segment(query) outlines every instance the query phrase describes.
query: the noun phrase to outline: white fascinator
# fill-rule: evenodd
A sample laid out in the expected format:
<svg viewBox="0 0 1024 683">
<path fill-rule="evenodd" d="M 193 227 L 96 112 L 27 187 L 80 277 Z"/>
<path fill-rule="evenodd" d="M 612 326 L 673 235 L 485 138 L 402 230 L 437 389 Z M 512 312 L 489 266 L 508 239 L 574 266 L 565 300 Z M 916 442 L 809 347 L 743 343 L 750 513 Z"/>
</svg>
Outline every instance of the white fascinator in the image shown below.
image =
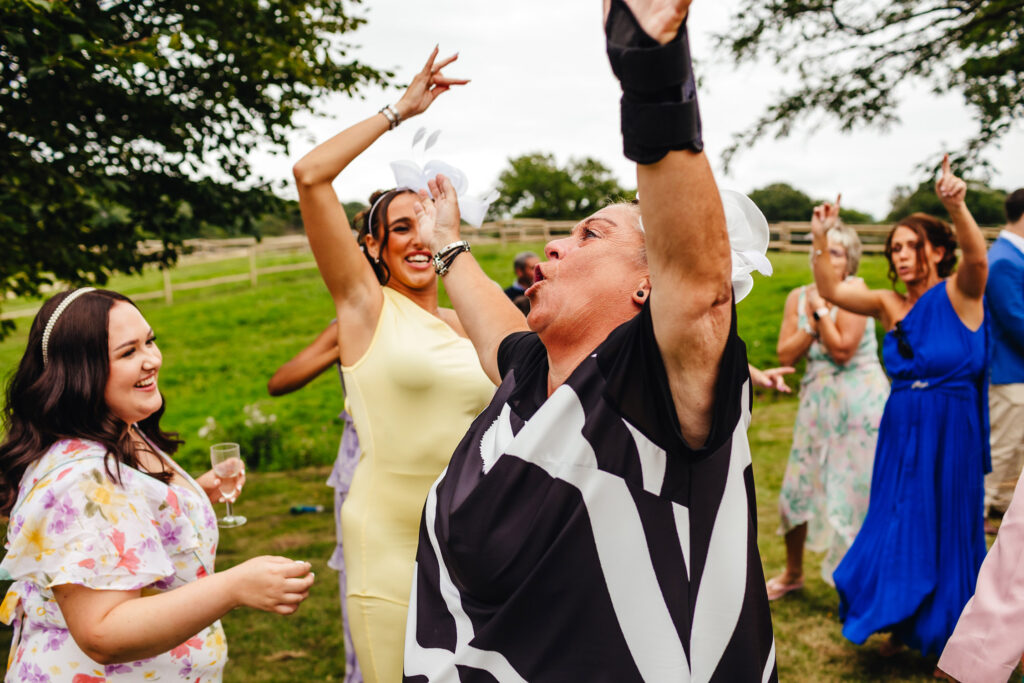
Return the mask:
<svg viewBox="0 0 1024 683">
<path fill-rule="evenodd" d="M 741 301 L 753 288 L 752 272 L 756 271 L 765 276 L 770 276 L 773 272 L 772 266 L 766 255 L 770 237 L 768 222 L 753 201 L 744 194 L 730 190 L 720 190 L 725 215 L 732 256 L 732 280 L 735 302 Z"/>
<path fill-rule="evenodd" d="M 731 281 L 733 286 L 735 303 L 741 301 L 753 288 L 752 272 L 756 271 L 765 276 L 773 275 L 773 267 L 765 255 L 769 242 L 769 227 L 766 219 L 753 201 L 742 193 L 730 190 L 719 190 L 724 210 L 732 257 Z"/>
<path fill-rule="evenodd" d="M 416 191 L 423 190 L 429 192 L 428 181 L 441 173 L 449 178 L 457 194 L 461 218 L 472 226 L 479 228 L 482 224 L 489 206 L 499 196 L 495 190 L 477 197 L 468 196 L 469 183 L 465 173 L 451 164 L 435 159 L 426 162 L 422 167 L 413 160 L 392 161 L 390 165 L 395 178 L 396 187 L 408 188 Z M 427 137 L 425 128 L 420 128 L 415 134 L 412 145 L 414 151 L 418 143 L 425 137 L 424 153 L 436 143 L 441 131 L 435 131 Z"/>
</svg>

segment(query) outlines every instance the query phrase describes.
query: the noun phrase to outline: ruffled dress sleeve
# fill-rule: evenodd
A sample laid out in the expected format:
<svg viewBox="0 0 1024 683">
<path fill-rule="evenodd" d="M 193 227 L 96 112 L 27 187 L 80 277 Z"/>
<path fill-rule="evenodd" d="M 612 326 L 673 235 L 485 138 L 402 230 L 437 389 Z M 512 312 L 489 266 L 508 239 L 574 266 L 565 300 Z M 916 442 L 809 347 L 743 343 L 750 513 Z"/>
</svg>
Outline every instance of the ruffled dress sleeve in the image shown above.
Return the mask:
<svg viewBox="0 0 1024 683">
<path fill-rule="evenodd" d="M 145 486 L 130 468 L 122 468 L 122 483 L 115 482 L 106 471 L 103 446 L 89 442 L 65 441 L 55 445 L 30 473 L 11 517 L 6 556 L 0 566 L 13 580 L 29 582 L 42 589 L 65 584 L 76 584 L 99 590 L 137 590 L 172 576 L 175 571 L 174 563 L 161 542 L 161 525 L 155 517 L 162 502 L 147 500 L 147 494 L 160 489 Z"/>
</svg>

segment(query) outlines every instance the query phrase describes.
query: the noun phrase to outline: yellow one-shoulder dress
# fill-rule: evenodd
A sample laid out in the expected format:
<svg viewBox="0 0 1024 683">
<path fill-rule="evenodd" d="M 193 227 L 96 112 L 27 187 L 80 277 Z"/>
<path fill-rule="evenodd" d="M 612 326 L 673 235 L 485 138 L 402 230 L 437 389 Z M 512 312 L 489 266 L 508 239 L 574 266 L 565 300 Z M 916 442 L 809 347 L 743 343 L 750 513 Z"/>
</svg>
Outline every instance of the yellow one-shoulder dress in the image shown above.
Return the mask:
<svg viewBox="0 0 1024 683">
<path fill-rule="evenodd" d="M 421 515 L 428 490 L 444 468 L 475 416 L 486 407 L 496 389 L 483 371 L 471 342 L 455 333 L 448 325 L 393 289 L 383 287 L 384 305 L 368 351 L 352 366 L 343 366 L 347 410 L 352 416 L 362 451 L 341 516 L 343 551 L 347 574 L 346 600 L 354 647 L 365 682 L 394 683 L 402 679 L 405 627 Z"/>
</svg>

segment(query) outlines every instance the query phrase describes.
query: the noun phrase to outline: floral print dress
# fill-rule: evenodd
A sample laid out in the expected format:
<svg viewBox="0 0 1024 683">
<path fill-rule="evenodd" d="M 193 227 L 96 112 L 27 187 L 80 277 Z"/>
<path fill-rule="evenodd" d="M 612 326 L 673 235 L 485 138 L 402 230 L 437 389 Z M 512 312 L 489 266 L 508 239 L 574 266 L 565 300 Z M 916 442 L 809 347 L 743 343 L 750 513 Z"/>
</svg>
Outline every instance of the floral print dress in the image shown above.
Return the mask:
<svg viewBox="0 0 1024 683">
<path fill-rule="evenodd" d="M 818 341 L 813 342 L 807 353 L 807 363 L 799 394 L 800 401 L 794 428 L 792 446 L 780 494 L 781 534 L 802 524 L 808 524 L 807 549 L 826 552 L 821 564 L 822 579 L 833 586 L 832 574 L 857 535 L 867 512 L 878 429 L 889 392 L 889 383 L 878 359 L 874 319 L 869 318 L 859 345 L 852 358 L 844 365 L 835 363 Z M 806 327 L 806 288 L 801 288 L 798 303 L 798 325 Z M 839 310 L 833 307 L 831 315 L 835 317 Z"/>
<path fill-rule="evenodd" d="M 28 467 L 24 475 L 7 532 L 7 553 L 0 566 L 0 578 L 14 581 L 0 608 L 0 620 L 15 627 L 5 680 L 38 683 L 95 683 L 156 680 L 205 682 L 220 681 L 228 653 L 223 628 L 218 620 L 168 652 L 152 658 L 121 664 L 102 665 L 91 659 L 75 644 L 52 592 L 53 585 L 77 584 L 96 590 L 140 590 L 145 595 L 171 590 L 213 572 L 218 533 L 213 507 L 199 485 L 165 455 L 165 460 L 189 485 L 167 484 L 127 466 L 120 466 L 120 485 L 106 473 L 105 447 L 93 441 L 65 440 L 55 443 L 44 456 Z"/>
</svg>

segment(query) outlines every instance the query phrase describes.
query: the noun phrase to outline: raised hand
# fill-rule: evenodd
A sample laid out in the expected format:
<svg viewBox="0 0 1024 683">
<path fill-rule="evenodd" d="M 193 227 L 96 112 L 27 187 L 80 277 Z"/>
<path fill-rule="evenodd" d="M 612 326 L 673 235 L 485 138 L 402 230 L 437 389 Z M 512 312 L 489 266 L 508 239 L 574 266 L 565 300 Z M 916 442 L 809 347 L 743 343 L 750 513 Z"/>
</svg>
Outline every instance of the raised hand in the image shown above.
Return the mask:
<svg viewBox="0 0 1024 683">
<path fill-rule="evenodd" d="M 419 208 L 415 209 L 416 215 L 422 231 L 425 224 L 430 226 L 431 234 L 429 245 L 431 252 L 436 254 L 440 249 L 460 239 L 460 215 L 457 194 L 449 179 L 440 173 L 436 178 L 428 180 L 429 195 L 424 191 L 420 191 L 421 200 Z"/>
<path fill-rule="evenodd" d="M 294 613 L 306 598 L 315 577 L 308 562 L 296 561 L 281 556 L 260 556 L 249 560 L 226 571 L 235 574 L 233 586 L 237 604 L 285 615 Z"/>
<path fill-rule="evenodd" d="M 625 0 L 625 3 L 644 32 L 661 44 L 665 44 L 672 40 L 676 35 L 680 26 L 685 19 L 692 0 Z M 603 15 L 606 22 L 610 10 L 611 0 L 603 0 Z"/>
<path fill-rule="evenodd" d="M 450 56 L 440 61 L 436 61 L 439 49 L 435 46 L 422 70 L 416 74 L 405 92 L 395 106 L 398 113 L 404 120 L 425 111 L 439 95 L 448 91 L 452 86 L 468 84 L 469 80 L 445 77 L 441 72 L 443 68 L 454 62 L 458 57 L 457 53 Z"/>
<path fill-rule="evenodd" d="M 841 193 L 837 197 L 835 204 L 825 202 L 814 207 L 812 214 L 811 227 L 812 235 L 824 236 L 828 230 L 838 225 L 841 197 Z"/>
<path fill-rule="evenodd" d="M 966 182 L 952 173 L 949 155 L 945 154 L 943 158 L 941 175 L 936 184 L 936 194 L 948 212 L 952 213 L 954 210 L 962 208 L 965 204 L 965 199 L 967 186 Z"/>
</svg>

